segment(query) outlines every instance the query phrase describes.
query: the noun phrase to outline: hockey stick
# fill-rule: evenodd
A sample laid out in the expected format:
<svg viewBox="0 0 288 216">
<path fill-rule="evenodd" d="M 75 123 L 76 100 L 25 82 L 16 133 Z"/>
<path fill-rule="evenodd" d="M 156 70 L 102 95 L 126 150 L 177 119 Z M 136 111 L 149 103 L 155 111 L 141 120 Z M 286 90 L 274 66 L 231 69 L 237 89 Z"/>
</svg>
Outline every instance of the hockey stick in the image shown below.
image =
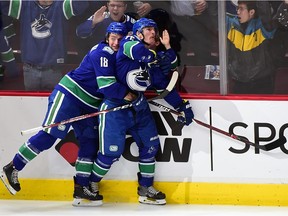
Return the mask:
<svg viewBox="0 0 288 216">
<path fill-rule="evenodd" d="M 26 130 L 21 131 L 21 135 L 24 135 L 36 132 L 42 130 L 48 129 L 54 127 L 56 127 L 60 125 L 64 125 L 70 123 L 88 118 L 96 116 L 110 112 L 116 111 L 128 108 L 133 106 L 132 102 L 128 104 L 122 105 L 120 106 L 105 110 L 88 114 L 86 114 L 74 117 L 60 122 L 54 123 L 47 125 L 41 126 L 34 128 Z M 160 94 L 157 96 L 153 98 L 147 99 L 148 102 L 153 100 L 160 99 L 165 97 L 171 92 L 175 85 L 178 79 L 179 73 L 176 71 L 174 71 L 171 78 L 169 83 L 165 90 Z"/>
<path fill-rule="evenodd" d="M 285 144 L 287 140 L 285 136 L 282 136 L 278 139 L 270 143 L 264 145 L 260 145 L 249 141 L 247 138 L 240 136 L 234 135 L 236 134 L 231 134 L 221 129 L 215 127 L 211 125 L 205 123 L 201 121 L 194 118 L 193 120 L 198 124 L 205 127 L 210 129 L 227 136 L 231 138 L 235 139 L 244 143 L 260 149 L 266 151 L 270 151 L 279 147 Z M 169 112 L 178 116 L 183 116 L 183 114 L 176 111 L 158 103 L 154 101 L 149 101 L 149 103 L 165 110 L 165 111 Z"/>
</svg>

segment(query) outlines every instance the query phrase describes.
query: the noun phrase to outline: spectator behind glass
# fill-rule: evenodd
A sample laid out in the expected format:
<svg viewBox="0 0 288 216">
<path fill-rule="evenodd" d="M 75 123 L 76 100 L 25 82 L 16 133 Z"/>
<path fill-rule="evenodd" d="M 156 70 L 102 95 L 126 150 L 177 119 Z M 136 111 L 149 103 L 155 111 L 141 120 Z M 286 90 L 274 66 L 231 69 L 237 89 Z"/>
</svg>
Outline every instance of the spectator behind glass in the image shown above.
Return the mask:
<svg viewBox="0 0 288 216">
<path fill-rule="evenodd" d="M 152 7 L 150 3 L 146 2 L 145 3 L 140 1 L 135 1 L 134 3 L 133 1 L 134 12 L 138 14 L 139 18 L 144 17 L 152 10 Z M 130 11 L 129 9 L 128 7 L 128 11 Z"/>
<path fill-rule="evenodd" d="M 162 35 L 163 31 L 166 30 L 169 32 L 170 39 L 170 43 L 172 48 L 177 54 L 177 58 L 180 59 L 179 53 L 181 49 L 181 41 L 183 37 L 181 33 L 179 32 L 176 24 L 173 20 L 169 13 L 165 10 L 160 8 L 155 8 L 157 9 L 152 9 L 146 16 L 146 18 L 152 19 L 156 22 L 158 27 L 159 35 Z M 164 51 L 166 50 L 162 43 L 157 47 L 157 51 Z"/>
<path fill-rule="evenodd" d="M 236 15 L 237 13 L 236 8 L 238 4 L 238 1 L 236 0 L 230 0 L 226 1 L 226 12 L 232 14 Z"/>
<path fill-rule="evenodd" d="M 237 12 L 236 16 L 226 15 L 227 34 L 228 62 L 227 72 L 228 70 L 229 77 L 232 81 L 232 89 L 231 93 L 244 94 L 271 94 L 274 90 L 274 80 L 275 66 L 271 55 L 270 44 L 275 32 L 275 27 L 273 24 L 271 14 L 271 8 L 269 2 L 242 1 L 238 1 Z"/>
<path fill-rule="evenodd" d="M 13 27 L 12 19 L 10 19 L 10 17 L 2 15 L 1 17 L 0 30 L 0 81 L 3 81 L 6 76 L 6 80 L 11 78 L 15 78 L 19 76 L 19 70 L 17 66 L 14 54 L 10 44 L 10 40 L 15 34 Z"/>
<path fill-rule="evenodd" d="M 213 45 L 217 46 L 218 42 L 217 23 L 217 17 L 216 19 L 217 12 L 216 8 L 217 2 L 213 1 L 200 0 L 180 1 L 174 0 L 176 1 L 171 1 L 171 12 L 174 20 L 177 25 L 180 32 L 183 36 L 183 40 L 181 42 L 181 65 L 195 65 L 218 64 L 218 58 L 212 57 L 211 53 L 213 49 Z M 192 61 L 187 55 L 193 52 L 195 56 Z M 216 46 L 215 50 L 219 49 Z"/>
<path fill-rule="evenodd" d="M 65 62 L 67 52 L 66 48 L 68 20 L 74 15 L 78 15 L 84 11 L 89 4 L 86 2 L 73 0 L 69 1 L 65 0 L 61 1 L 45 0 L 31 1 L 15 0 L 10 1 L 1 1 L 1 7 L 4 14 L 20 20 L 21 36 L 20 34 L 21 46 L 21 56 L 23 64 L 24 84 L 26 90 L 33 90 L 48 91 L 52 90 L 62 77 L 62 72 L 61 67 Z"/>
<path fill-rule="evenodd" d="M 128 31 L 132 31 L 133 24 L 135 23 L 135 19 L 130 16 L 125 14 L 127 8 L 127 4 L 125 1 L 111 0 L 107 4 L 107 6 L 103 6 L 99 9 L 90 17 L 84 22 L 79 25 L 76 30 L 76 35 L 83 39 L 81 44 L 83 45 L 81 50 L 79 50 L 80 57 L 85 54 L 96 44 L 100 42 L 105 34 L 107 28 L 111 22 L 120 22 L 125 24 Z M 106 11 L 108 7 L 108 12 Z"/>
<path fill-rule="evenodd" d="M 288 18 L 288 1 L 285 2 L 287 2 L 286 4 L 283 0 L 281 1 L 271 1 L 270 3 L 273 9 L 273 17 L 276 22 L 277 22 L 277 29 L 274 36 L 271 48 L 271 53 L 273 53 L 274 61 L 277 67 L 287 67 L 288 65 L 286 54 L 288 50 L 288 22 L 287 24 Z"/>
</svg>

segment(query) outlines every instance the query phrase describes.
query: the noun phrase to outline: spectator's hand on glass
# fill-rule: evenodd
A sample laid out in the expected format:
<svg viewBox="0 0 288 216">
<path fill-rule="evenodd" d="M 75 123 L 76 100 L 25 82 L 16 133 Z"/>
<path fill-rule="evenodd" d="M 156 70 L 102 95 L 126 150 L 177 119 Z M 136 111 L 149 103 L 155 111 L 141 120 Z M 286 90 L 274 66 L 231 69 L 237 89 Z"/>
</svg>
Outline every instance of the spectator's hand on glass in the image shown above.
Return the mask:
<svg viewBox="0 0 288 216">
<path fill-rule="evenodd" d="M 93 16 L 92 24 L 92 28 L 94 28 L 96 24 L 102 22 L 104 19 L 107 12 L 106 13 L 107 7 L 105 6 L 103 6 L 95 12 Z"/>
<path fill-rule="evenodd" d="M 206 0 L 196 0 L 196 2 L 194 6 L 195 14 L 200 14 L 204 11 L 206 10 L 208 3 L 207 4 Z"/>
<path fill-rule="evenodd" d="M 152 7 L 149 3 L 145 3 L 143 4 L 138 8 L 137 13 L 140 17 L 144 17 L 146 15 L 151 11 Z"/>
<path fill-rule="evenodd" d="M 162 34 L 162 38 L 161 36 L 160 39 L 161 43 L 165 46 L 166 49 L 170 49 L 171 48 L 170 41 L 170 36 L 167 30 L 164 30 Z"/>
</svg>

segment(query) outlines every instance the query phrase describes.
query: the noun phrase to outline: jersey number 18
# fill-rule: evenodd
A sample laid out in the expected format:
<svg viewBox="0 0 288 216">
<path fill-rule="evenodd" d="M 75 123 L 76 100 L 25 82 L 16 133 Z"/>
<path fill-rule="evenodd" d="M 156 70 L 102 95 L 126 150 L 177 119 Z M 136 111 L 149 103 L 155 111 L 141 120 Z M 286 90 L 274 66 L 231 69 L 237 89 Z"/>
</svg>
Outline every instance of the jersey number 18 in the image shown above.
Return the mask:
<svg viewBox="0 0 288 216">
<path fill-rule="evenodd" d="M 108 59 L 104 57 L 101 57 L 100 60 L 100 66 L 103 67 L 108 67 Z"/>
</svg>

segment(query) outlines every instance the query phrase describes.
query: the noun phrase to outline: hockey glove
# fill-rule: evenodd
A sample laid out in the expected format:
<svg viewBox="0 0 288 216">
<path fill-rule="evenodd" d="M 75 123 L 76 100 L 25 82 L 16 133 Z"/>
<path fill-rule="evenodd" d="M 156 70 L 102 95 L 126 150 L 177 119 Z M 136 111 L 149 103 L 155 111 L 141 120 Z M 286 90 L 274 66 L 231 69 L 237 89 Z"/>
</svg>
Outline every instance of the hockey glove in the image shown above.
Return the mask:
<svg viewBox="0 0 288 216">
<path fill-rule="evenodd" d="M 279 23 L 287 28 L 288 26 L 288 6 L 286 2 L 286 0 L 284 4 L 284 1 L 278 8 L 276 14 L 275 14 L 273 19 L 276 20 L 278 20 Z"/>
<path fill-rule="evenodd" d="M 171 60 L 169 56 L 162 52 L 161 52 L 159 53 L 158 54 L 158 60 L 157 64 L 158 64 L 163 74 L 168 75 L 171 70 Z"/>
<path fill-rule="evenodd" d="M 132 102 L 133 107 L 136 112 L 146 109 L 147 109 L 148 105 L 148 104 L 145 97 L 144 97 L 143 93 L 138 93 L 138 97 L 133 101 Z"/>
<path fill-rule="evenodd" d="M 184 115 L 182 116 L 178 116 L 178 117 L 177 121 L 182 123 L 186 125 L 187 126 L 191 124 L 193 120 L 194 116 L 194 114 L 191 108 L 191 106 L 189 102 L 190 101 L 184 100 L 183 100 L 181 104 L 178 108 L 176 108 L 177 111 L 182 113 Z"/>
</svg>

